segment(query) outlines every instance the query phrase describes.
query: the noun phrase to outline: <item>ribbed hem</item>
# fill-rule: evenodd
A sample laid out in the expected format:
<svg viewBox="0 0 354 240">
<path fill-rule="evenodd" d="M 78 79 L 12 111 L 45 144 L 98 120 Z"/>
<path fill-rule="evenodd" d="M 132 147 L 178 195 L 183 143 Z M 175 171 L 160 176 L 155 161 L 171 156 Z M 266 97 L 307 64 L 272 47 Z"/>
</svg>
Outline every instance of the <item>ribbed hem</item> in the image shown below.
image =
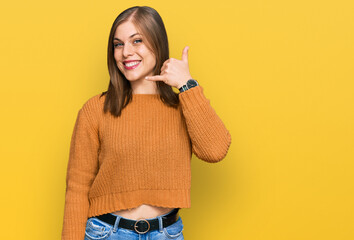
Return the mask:
<svg viewBox="0 0 354 240">
<path fill-rule="evenodd" d="M 190 189 L 183 189 L 153 190 L 147 189 L 149 190 L 141 190 L 126 192 L 111 194 L 93 198 L 90 198 L 90 206 L 88 215 L 90 217 L 112 212 L 136 207 L 142 204 L 147 204 L 161 207 L 174 208 L 191 208 Z"/>
</svg>

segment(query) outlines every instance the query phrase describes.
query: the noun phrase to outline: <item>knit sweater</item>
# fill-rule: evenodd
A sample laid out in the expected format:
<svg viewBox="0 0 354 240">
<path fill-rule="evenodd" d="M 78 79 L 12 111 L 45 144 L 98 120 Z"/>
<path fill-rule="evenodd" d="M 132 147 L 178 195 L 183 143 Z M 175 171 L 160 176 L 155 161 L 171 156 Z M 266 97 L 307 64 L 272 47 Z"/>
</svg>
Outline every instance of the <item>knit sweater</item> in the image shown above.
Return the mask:
<svg viewBox="0 0 354 240">
<path fill-rule="evenodd" d="M 209 163 L 216 163 L 225 158 L 231 143 L 231 135 L 210 104 L 210 100 L 205 97 L 200 85 L 178 94 L 180 102 L 178 108 L 170 107 L 161 101 L 158 94 L 133 94 L 132 100 L 122 111 L 121 117 L 116 118 L 108 112 L 105 115 L 103 111 L 105 95 L 97 94 L 86 101 L 78 112 L 71 139 L 69 158 L 67 168 L 64 218 L 62 232 L 62 240 L 84 240 L 87 218 L 120 210 L 137 207 L 142 204 L 173 208 L 191 208 L 190 194 L 191 186 L 191 158 L 193 153 L 200 159 Z"/>
</svg>

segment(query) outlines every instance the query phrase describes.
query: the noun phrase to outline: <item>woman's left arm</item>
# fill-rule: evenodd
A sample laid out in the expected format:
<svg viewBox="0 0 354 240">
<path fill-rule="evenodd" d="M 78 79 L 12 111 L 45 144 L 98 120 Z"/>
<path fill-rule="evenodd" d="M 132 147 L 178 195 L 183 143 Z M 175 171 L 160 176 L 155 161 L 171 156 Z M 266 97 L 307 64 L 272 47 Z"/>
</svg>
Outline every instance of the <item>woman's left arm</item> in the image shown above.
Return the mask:
<svg viewBox="0 0 354 240">
<path fill-rule="evenodd" d="M 222 121 L 211 106 L 210 104 L 210 100 L 204 97 L 203 88 L 199 85 L 180 93 L 179 94 L 180 105 L 186 122 L 188 132 L 191 139 L 193 153 L 199 158 L 208 162 L 217 162 L 225 158 L 231 143 L 231 136 Z M 192 78 L 189 71 L 188 56 L 189 47 L 187 45 L 183 50 L 181 60 L 171 58 L 165 61 L 161 69 L 161 74 L 154 76 L 148 76 L 144 79 L 152 81 L 162 81 L 178 89 L 185 84 L 188 80 Z"/>
<path fill-rule="evenodd" d="M 210 104 L 210 100 L 206 98 L 203 92 L 203 88 L 199 85 L 178 94 L 183 114 L 187 127 L 188 132 L 192 143 L 192 151 L 197 157 L 207 162 L 218 162 L 225 158 L 231 143 L 231 137 L 230 133 L 220 118 Z"/>
</svg>

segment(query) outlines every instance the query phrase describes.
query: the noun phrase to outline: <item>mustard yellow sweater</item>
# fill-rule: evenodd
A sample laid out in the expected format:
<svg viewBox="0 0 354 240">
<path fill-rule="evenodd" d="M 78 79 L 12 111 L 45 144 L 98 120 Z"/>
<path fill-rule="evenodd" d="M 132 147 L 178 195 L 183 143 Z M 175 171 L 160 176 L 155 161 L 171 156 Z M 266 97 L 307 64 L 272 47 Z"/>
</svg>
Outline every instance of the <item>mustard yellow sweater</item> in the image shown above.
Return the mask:
<svg viewBox="0 0 354 240">
<path fill-rule="evenodd" d="M 191 208 L 190 194 L 191 186 L 191 157 L 193 153 L 200 159 L 210 163 L 221 161 L 227 154 L 231 141 L 231 135 L 204 95 L 203 89 L 200 85 L 178 94 L 180 102 L 178 109 L 167 106 L 159 98 L 159 94 L 133 94 L 133 99 L 122 111 L 122 115 L 115 119 L 110 113 L 104 114 L 103 109 L 105 94 L 100 98 L 100 94 L 94 96 L 87 100 L 79 110 L 71 139 L 69 159 L 67 169 L 64 217 L 62 232 L 62 240 L 84 240 L 87 218 L 124 209 L 133 208 L 143 204 L 148 204 L 156 206 L 179 208 Z"/>
</svg>

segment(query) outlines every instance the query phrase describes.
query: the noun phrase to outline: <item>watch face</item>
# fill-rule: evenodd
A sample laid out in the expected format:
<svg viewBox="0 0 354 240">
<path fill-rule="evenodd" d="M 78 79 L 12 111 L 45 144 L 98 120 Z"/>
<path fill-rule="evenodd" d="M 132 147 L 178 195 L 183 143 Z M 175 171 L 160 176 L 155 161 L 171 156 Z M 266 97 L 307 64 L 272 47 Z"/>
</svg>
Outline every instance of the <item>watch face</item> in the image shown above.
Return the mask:
<svg viewBox="0 0 354 240">
<path fill-rule="evenodd" d="M 195 80 L 191 79 L 187 81 L 187 87 L 190 88 L 197 86 L 198 84 Z"/>
</svg>

